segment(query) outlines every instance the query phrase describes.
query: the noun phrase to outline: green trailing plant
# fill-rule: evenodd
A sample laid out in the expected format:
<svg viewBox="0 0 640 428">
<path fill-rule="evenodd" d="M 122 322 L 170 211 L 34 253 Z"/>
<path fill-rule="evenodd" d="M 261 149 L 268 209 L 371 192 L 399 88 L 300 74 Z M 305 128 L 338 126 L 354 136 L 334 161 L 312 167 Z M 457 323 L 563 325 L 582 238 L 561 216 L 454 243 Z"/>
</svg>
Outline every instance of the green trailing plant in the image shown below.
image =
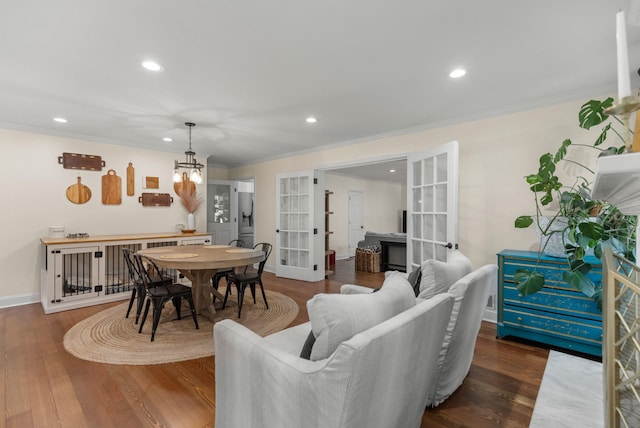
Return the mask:
<svg viewBox="0 0 640 428">
<path fill-rule="evenodd" d="M 559 233 L 565 250 L 567 269 L 563 273 L 563 280 L 573 288 L 580 291 L 597 302 L 601 308 L 602 289 L 600 284 L 595 284 L 589 276 L 592 266 L 588 260 L 601 259 L 605 246 L 611 246 L 613 251 L 635 262 L 634 252 L 636 239 L 636 216 L 623 215 L 613 204 L 591 199 L 591 187 L 595 172 L 580 162 L 567 157 L 569 146 L 582 146 L 594 151 L 597 156 L 622 154 L 625 150 L 624 139 L 612 124 L 613 120 L 622 123 L 617 117 L 606 115 L 605 110 L 613 105 L 613 99 L 608 97 L 605 101 L 591 100 L 582 105 L 578 115 L 580 127 L 586 130 L 598 125 L 605 124 L 592 145 L 575 144 L 569 139 L 565 139 L 555 153 L 545 153 L 540 157 L 538 171 L 525 177 L 534 196 L 536 215 L 526 215 L 518 217 L 515 221 L 515 228 L 526 228 L 534 225 L 542 236 L 540 253 L 541 257 L 552 236 Z M 542 289 L 545 283 L 545 277 L 535 270 L 518 269 L 513 277 L 519 291 L 524 295 L 530 295 Z M 568 162 L 578 166 L 581 173 L 570 179 L 571 183 L 565 185 L 556 174 L 556 169 L 561 162 Z M 606 147 L 605 142 L 612 133 L 620 144 Z M 564 221 L 562 228 L 552 228 L 561 217 Z M 550 221 L 543 227 L 541 220 L 545 215 Z"/>
</svg>

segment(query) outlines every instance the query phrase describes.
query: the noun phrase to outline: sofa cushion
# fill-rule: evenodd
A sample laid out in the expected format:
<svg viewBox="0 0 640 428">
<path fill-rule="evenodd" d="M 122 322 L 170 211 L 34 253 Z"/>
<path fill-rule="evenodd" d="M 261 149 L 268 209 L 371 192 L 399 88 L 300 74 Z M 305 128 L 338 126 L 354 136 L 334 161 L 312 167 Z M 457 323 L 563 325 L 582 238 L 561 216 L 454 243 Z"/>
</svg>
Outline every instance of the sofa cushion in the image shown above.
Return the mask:
<svg viewBox="0 0 640 428">
<path fill-rule="evenodd" d="M 315 342 L 311 350 L 310 359 L 314 361 L 328 358 L 337 348 L 339 344 L 359 333 L 415 305 L 416 301 L 412 288 L 406 279 L 401 275 L 391 275 L 385 279 L 380 291 L 374 293 L 360 294 L 318 294 L 307 302 L 307 309 Z"/>
<path fill-rule="evenodd" d="M 403 275 L 409 282 L 413 288 L 416 296 L 417 297 L 420 291 L 419 289 L 420 287 L 422 273 L 420 267 L 416 267 L 410 273 L 406 273 L 393 270 L 385 271 L 385 279 L 391 275 L 397 275 L 395 274 Z M 358 291 L 355 290 L 348 290 L 348 289 L 343 292 L 341 287 L 341 293 L 344 294 L 354 293 Z"/>
<path fill-rule="evenodd" d="M 420 292 L 420 287 L 422 275 L 422 271 L 421 268 L 416 267 L 408 276 L 408 281 L 412 287 L 414 291 L 415 296 L 417 297 Z"/>
<path fill-rule="evenodd" d="M 313 346 L 315 343 L 315 336 L 312 331 L 310 331 L 306 339 L 299 357 L 306 359 L 310 359 Z"/>
<path fill-rule="evenodd" d="M 427 260 L 422 263 L 421 270 L 420 292 L 417 297 L 428 299 L 440 293 L 448 291 L 449 287 L 458 280 L 468 274 L 472 271 L 472 265 L 469 259 L 459 251 L 455 250 L 451 254 L 448 261 L 444 262 L 436 260 Z"/>
</svg>

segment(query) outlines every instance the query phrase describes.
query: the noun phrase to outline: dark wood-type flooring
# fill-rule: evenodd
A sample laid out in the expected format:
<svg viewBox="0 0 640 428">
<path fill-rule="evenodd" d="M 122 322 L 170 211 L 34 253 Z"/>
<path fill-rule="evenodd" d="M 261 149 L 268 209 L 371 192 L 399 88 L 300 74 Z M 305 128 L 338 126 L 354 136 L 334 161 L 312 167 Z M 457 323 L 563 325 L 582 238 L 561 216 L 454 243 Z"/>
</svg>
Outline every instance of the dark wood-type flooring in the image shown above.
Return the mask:
<svg viewBox="0 0 640 428">
<path fill-rule="evenodd" d="M 45 315 L 39 303 L 0 310 L 0 427 L 166 427 L 214 427 L 215 402 L 214 377 L 214 357 L 169 364 L 144 366 L 109 365 L 79 360 L 66 352 L 62 343 L 65 332 L 81 320 L 119 302 Z M 547 349 L 520 342 L 495 339 L 495 324 L 484 322 L 478 338 L 473 365 L 463 385 L 444 404 L 424 412 L 422 427 L 528 427 L 548 355 Z M 355 272 L 353 260 L 338 261 L 335 274 L 325 281 L 310 283 L 277 278 L 271 273 L 264 273 L 265 287 L 288 295 L 300 305 L 300 313 L 292 325 L 308 321 L 305 302 L 315 294 L 323 292 L 336 293 L 342 283 L 355 283 L 375 287 L 382 283 L 384 274 Z"/>
</svg>

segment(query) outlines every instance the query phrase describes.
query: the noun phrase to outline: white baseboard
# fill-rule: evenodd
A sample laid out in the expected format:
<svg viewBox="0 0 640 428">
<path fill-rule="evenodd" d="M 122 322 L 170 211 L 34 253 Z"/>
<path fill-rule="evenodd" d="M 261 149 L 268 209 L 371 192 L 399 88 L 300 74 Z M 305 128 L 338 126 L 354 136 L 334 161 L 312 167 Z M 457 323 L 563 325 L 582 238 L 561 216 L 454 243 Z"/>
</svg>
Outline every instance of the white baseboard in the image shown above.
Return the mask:
<svg viewBox="0 0 640 428">
<path fill-rule="evenodd" d="M 29 304 L 36 303 L 40 302 L 40 294 L 24 294 L 22 295 L 14 295 L 12 296 L 0 297 L 0 308 L 5 308 L 24 305 Z"/>
<path fill-rule="evenodd" d="M 489 309 L 485 309 L 485 311 L 483 319 L 485 321 L 491 322 L 495 324 L 497 323 L 497 311 Z"/>
</svg>

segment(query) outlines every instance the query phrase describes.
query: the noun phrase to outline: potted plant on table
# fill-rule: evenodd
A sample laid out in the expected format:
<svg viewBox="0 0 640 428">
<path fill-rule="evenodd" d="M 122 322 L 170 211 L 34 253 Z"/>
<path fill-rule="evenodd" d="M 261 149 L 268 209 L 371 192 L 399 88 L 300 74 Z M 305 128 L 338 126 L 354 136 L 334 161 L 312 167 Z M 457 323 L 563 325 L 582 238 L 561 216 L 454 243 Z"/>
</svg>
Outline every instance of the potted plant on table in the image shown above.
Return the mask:
<svg viewBox="0 0 640 428">
<path fill-rule="evenodd" d="M 606 123 L 592 145 L 575 144 L 569 139 L 564 140 L 555 154 L 545 153 L 540 157 L 538 171 L 525 177 L 534 196 L 536 214 L 519 216 L 515 221 L 515 228 L 524 228 L 534 225 L 540 237 L 540 257 L 548 248 L 557 247 L 553 241 L 558 239 L 560 248 L 565 254 L 550 254 L 563 257 L 567 260 L 567 269 L 563 274 L 563 281 L 593 299 L 601 306 L 601 286 L 595 284 L 588 276 L 592 266 L 588 261 L 590 257 L 601 258 L 604 246 L 611 246 L 613 251 L 634 262 L 637 216 L 623 215 L 613 204 L 591 199 L 591 187 L 595 172 L 582 162 L 566 157 L 570 146 L 586 147 L 598 156 L 619 154 L 625 151 L 624 139 L 612 125 L 612 121 L 622 122 L 615 116 L 608 116 L 604 111 L 614 103 L 611 97 L 603 101 L 591 100 L 582 105 L 579 114 L 579 127 L 588 130 L 594 126 Z M 541 290 L 545 283 L 545 277 L 535 270 L 518 269 L 513 277 L 519 291 L 524 295 L 529 295 Z M 580 167 L 581 173 L 572 178 L 570 185 L 565 185 L 556 174 L 557 166 L 562 162 L 568 162 Z M 611 132 L 619 138 L 619 145 L 607 147 L 603 144 Z"/>
</svg>

